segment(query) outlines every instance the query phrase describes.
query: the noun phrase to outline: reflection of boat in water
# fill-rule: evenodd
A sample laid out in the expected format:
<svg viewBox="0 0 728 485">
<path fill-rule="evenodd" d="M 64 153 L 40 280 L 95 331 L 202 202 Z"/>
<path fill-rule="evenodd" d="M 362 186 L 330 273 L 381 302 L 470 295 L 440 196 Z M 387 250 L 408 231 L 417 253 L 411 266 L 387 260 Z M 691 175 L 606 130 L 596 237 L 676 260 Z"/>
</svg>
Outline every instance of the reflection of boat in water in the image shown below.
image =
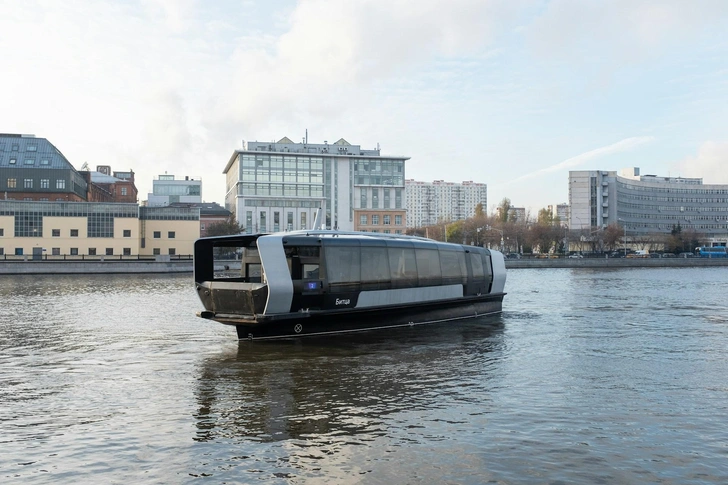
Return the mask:
<svg viewBox="0 0 728 485">
<path fill-rule="evenodd" d="M 297 231 L 287 233 L 223 236 L 199 239 L 195 244 L 195 279 L 197 291 L 205 309 L 199 316 L 235 326 L 239 337 L 253 339 L 307 336 L 443 322 L 501 313 L 506 275 L 502 253 L 474 246 L 444 243 L 418 237 L 369 233 L 350 233 L 335 231 Z M 232 251 L 243 254 L 240 273 L 215 274 L 215 254 Z"/>
<path fill-rule="evenodd" d="M 434 409 L 443 419 L 459 417 L 449 415 L 447 408 L 456 404 L 477 402 L 477 408 L 487 412 L 490 391 L 494 385 L 490 370 L 497 367 L 503 346 L 503 324 L 500 316 L 472 319 L 452 328 L 442 325 L 431 326 L 424 332 L 409 328 L 393 329 L 394 339 L 390 333 L 375 332 L 352 334 L 350 338 L 333 340 L 325 337 L 262 343 L 241 341 L 236 350 L 223 352 L 202 362 L 195 392 L 197 403 L 195 440 L 202 441 L 269 442 L 291 440 L 306 440 L 306 447 L 334 449 L 341 443 L 366 443 L 386 433 L 391 420 L 396 421 L 408 413 Z"/>
</svg>

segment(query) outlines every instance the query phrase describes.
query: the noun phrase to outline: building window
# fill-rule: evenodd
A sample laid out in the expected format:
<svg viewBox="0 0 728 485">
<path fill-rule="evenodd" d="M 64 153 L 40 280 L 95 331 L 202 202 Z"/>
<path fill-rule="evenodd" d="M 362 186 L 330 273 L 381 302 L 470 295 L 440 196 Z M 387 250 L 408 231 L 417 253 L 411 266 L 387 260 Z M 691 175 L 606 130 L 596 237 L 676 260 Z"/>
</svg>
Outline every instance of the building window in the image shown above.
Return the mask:
<svg viewBox="0 0 728 485">
<path fill-rule="evenodd" d="M 50 185 L 50 183 L 49 179 L 41 179 L 40 182 L 40 188 L 48 189 Z"/>
<path fill-rule="evenodd" d="M 11 150 L 14 151 L 19 151 L 19 145 L 17 144 L 13 144 Z"/>
<path fill-rule="evenodd" d="M 0 248 L 0 255 L 4 255 L 4 248 Z"/>
<path fill-rule="evenodd" d="M 59 189 L 65 189 L 65 180 L 61 179 L 57 179 L 59 180 L 56 180 L 56 188 Z"/>
<path fill-rule="evenodd" d="M 16 158 L 10 158 L 9 160 L 9 164 L 11 165 L 15 165 L 17 162 Z"/>
<path fill-rule="evenodd" d="M 78 255 L 78 248 L 70 248 L 70 254 L 73 255 Z"/>
<path fill-rule="evenodd" d="M 383 217 L 383 221 L 384 225 L 390 225 L 391 223 L 391 216 L 389 215 L 384 215 Z"/>
<path fill-rule="evenodd" d="M 4 236 L 4 228 L 0 228 L 0 236 Z"/>
<path fill-rule="evenodd" d="M 113 248 L 106 248 L 105 253 L 108 256 L 110 256 L 114 254 L 114 252 Z"/>
<path fill-rule="evenodd" d="M 383 188 L 384 198 L 384 208 L 390 208 L 390 189 L 386 188 L 384 190 Z"/>
<path fill-rule="evenodd" d="M 27 151 L 31 151 L 33 152 L 37 151 L 37 145 L 27 145 L 26 148 Z"/>
<path fill-rule="evenodd" d="M 91 256 L 96 256 L 97 252 L 96 253 L 96 248 L 89 248 L 88 250 L 88 254 Z"/>
<path fill-rule="evenodd" d="M 402 231 L 400 229 L 396 229 L 398 230 L 395 230 L 395 234 L 402 234 Z"/>
<path fill-rule="evenodd" d="M 131 237 L 131 230 L 123 230 L 123 237 Z"/>
<path fill-rule="evenodd" d="M 50 163 L 49 159 L 41 159 L 40 164 L 41 165 L 49 165 Z"/>
<path fill-rule="evenodd" d="M 33 159 L 27 158 L 29 159 L 25 159 L 24 162 L 25 165 L 34 165 L 35 161 L 35 159 Z"/>
<path fill-rule="evenodd" d="M 60 237 L 61 234 L 59 233 L 61 232 L 60 229 L 52 229 L 52 237 Z"/>
<path fill-rule="evenodd" d="M 253 230 L 252 225 L 252 211 L 246 211 L 246 233 L 251 234 Z"/>
<path fill-rule="evenodd" d="M 24 188 L 33 188 L 33 179 L 24 179 Z"/>
<path fill-rule="evenodd" d="M 383 232 L 386 234 L 390 234 L 391 231 L 389 229 L 385 229 Z"/>
<path fill-rule="evenodd" d="M 301 212 L 300 217 L 300 229 L 304 230 L 307 229 L 306 224 L 306 216 L 307 216 L 305 212 Z"/>
<path fill-rule="evenodd" d="M 60 254 L 60 248 L 52 248 L 52 255 L 55 256 L 59 256 Z"/>
<path fill-rule="evenodd" d="M 161 231 L 154 231 L 153 236 L 153 238 L 157 239 L 161 238 Z"/>
<path fill-rule="evenodd" d="M 280 230 L 280 213 L 278 212 L 274 212 L 274 224 L 273 231 L 275 232 L 279 232 Z"/>
<path fill-rule="evenodd" d="M 153 255 L 159 255 L 161 254 L 160 249 L 161 248 L 153 248 Z"/>
<path fill-rule="evenodd" d="M 372 225 L 378 225 L 379 223 L 379 215 L 372 215 Z"/>
<path fill-rule="evenodd" d="M 262 233 L 266 232 L 266 212 L 264 211 L 260 211 L 260 231 L 258 231 Z"/>
<path fill-rule="evenodd" d="M 23 248 L 15 248 L 15 255 L 18 256 L 22 256 L 23 254 Z"/>
<path fill-rule="evenodd" d="M 78 229 L 71 229 L 70 232 L 70 237 L 78 237 Z"/>
<path fill-rule="evenodd" d="M 372 208 L 376 209 L 379 208 L 379 200 L 378 189 L 376 188 L 372 188 Z"/>
<path fill-rule="evenodd" d="M 288 212 L 287 215 L 287 229 L 290 230 L 288 231 L 293 230 L 293 212 Z"/>
<path fill-rule="evenodd" d="M 175 232 L 173 231 L 168 231 L 168 238 L 171 239 L 175 238 Z"/>
<path fill-rule="evenodd" d="M 367 208 L 367 198 L 366 189 L 362 188 L 361 190 L 360 203 L 360 208 L 364 209 Z"/>
<path fill-rule="evenodd" d="M 121 190 L 121 195 L 123 196 L 127 196 L 127 187 L 122 187 Z"/>
<path fill-rule="evenodd" d="M 131 248 L 123 248 L 123 255 L 126 256 L 130 256 L 131 254 Z"/>
<path fill-rule="evenodd" d="M 7 178 L 7 187 L 10 188 L 16 188 L 17 186 L 17 179 L 13 178 L 9 178 L 8 180 Z"/>
<path fill-rule="evenodd" d="M 402 216 L 400 215 L 395 215 L 395 225 L 402 225 Z"/>
<path fill-rule="evenodd" d="M 402 207 L 402 189 L 400 188 L 396 188 L 395 191 L 395 208 L 397 209 L 401 209 Z"/>
<path fill-rule="evenodd" d="M 368 218 L 366 214 L 362 215 L 360 215 L 360 225 L 367 225 L 367 220 Z"/>
<path fill-rule="evenodd" d="M 169 248 L 169 250 L 168 254 L 171 255 L 175 255 L 176 253 L 176 249 L 174 248 Z"/>
</svg>

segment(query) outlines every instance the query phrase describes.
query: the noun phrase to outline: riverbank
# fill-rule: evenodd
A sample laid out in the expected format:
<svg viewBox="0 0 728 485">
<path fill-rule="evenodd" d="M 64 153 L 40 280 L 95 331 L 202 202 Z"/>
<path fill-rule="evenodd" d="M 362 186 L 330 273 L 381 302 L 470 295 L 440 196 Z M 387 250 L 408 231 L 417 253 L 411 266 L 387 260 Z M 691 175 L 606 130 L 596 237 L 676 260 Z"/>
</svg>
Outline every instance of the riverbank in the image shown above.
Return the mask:
<svg viewBox="0 0 728 485">
<path fill-rule="evenodd" d="M 550 259 L 537 259 L 522 259 L 518 260 L 506 259 L 506 269 L 531 268 L 626 268 L 641 267 L 658 268 L 705 267 L 728 266 L 728 259 L 722 258 L 709 259 L 705 258 L 594 258 L 572 259 L 568 258 Z"/>
<path fill-rule="evenodd" d="M 157 260 L 139 261 L 135 260 L 53 261 L 16 260 L 0 261 L 0 275 L 35 274 L 134 274 L 193 273 L 193 260 L 187 260 Z M 705 267 L 728 266 L 728 259 L 680 258 L 591 258 L 577 259 L 561 258 L 559 259 L 536 259 L 506 260 L 506 269 L 549 268 L 615 268 L 638 267 L 664 268 L 681 267 Z M 220 261 L 216 264 L 216 271 L 240 269 L 240 260 Z"/>
</svg>

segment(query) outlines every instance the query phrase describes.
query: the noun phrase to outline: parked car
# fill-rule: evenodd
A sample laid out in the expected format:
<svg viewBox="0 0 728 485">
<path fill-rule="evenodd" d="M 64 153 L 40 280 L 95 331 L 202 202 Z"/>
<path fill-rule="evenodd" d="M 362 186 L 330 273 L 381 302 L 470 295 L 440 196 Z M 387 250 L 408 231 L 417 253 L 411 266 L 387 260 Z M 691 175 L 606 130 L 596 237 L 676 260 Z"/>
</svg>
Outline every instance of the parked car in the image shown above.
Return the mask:
<svg viewBox="0 0 728 485">
<path fill-rule="evenodd" d="M 683 252 L 679 254 L 678 257 L 683 258 L 692 258 L 696 256 L 693 253 L 689 252 Z"/>
<path fill-rule="evenodd" d="M 518 253 L 510 253 L 506 255 L 507 260 L 508 259 L 521 259 L 521 255 Z"/>
<path fill-rule="evenodd" d="M 676 254 L 672 253 L 663 253 L 661 257 L 664 258 L 673 258 L 677 257 Z"/>
<path fill-rule="evenodd" d="M 568 256 L 569 259 L 582 259 L 584 255 L 576 253 Z"/>
</svg>

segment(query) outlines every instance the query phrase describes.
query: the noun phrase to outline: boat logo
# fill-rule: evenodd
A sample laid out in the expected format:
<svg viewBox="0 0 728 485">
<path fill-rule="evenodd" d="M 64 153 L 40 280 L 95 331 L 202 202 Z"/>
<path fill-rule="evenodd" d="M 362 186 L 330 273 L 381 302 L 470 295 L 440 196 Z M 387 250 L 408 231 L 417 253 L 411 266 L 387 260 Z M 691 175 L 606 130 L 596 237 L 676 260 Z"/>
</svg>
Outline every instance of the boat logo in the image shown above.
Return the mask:
<svg viewBox="0 0 728 485">
<path fill-rule="evenodd" d="M 301 324 L 296 324 L 294 327 L 295 334 L 296 333 L 301 333 L 301 332 L 303 328 Z"/>
<path fill-rule="evenodd" d="M 335 302 L 335 303 L 337 306 L 342 305 L 347 305 L 351 304 L 350 299 L 339 299 L 337 298 Z"/>
</svg>

